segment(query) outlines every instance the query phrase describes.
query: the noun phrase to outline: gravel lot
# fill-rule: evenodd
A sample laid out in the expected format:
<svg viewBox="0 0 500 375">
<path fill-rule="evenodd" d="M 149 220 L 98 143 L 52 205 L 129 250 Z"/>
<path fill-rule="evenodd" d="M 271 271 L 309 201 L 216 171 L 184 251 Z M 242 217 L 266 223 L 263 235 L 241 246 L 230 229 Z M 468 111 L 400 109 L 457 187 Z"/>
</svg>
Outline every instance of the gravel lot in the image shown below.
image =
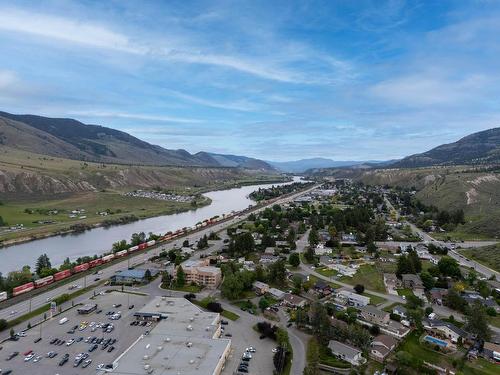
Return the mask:
<svg viewBox="0 0 500 375">
<path fill-rule="evenodd" d="M 93 313 L 86 315 L 79 315 L 75 308 L 43 324 L 41 328 L 42 341 L 34 343 L 35 338 L 40 337 L 40 326 L 34 327 L 26 332 L 27 336 L 20 338 L 17 342 L 7 341 L 2 344 L 3 348 L 0 352 L 0 369 L 6 370 L 11 368 L 13 375 L 24 375 L 28 374 L 45 375 L 78 375 L 95 374 L 95 367 L 101 363 L 110 363 L 127 348 L 146 330 L 153 327 L 129 326 L 133 318 L 133 312 L 141 308 L 151 297 L 141 296 L 118 292 L 110 292 L 96 297 L 94 301 L 102 311 L 100 314 Z M 82 331 L 76 330 L 74 334 L 67 333 L 74 325 L 79 325 L 81 321 L 108 323 L 112 322 L 115 328 L 111 333 L 103 333 L 101 329 L 96 329 L 93 333 L 89 327 Z M 102 350 L 100 346 L 92 352 L 88 352 L 89 344 L 84 342 L 88 336 L 107 339 L 112 338 L 117 339 L 114 350 L 110 353 L 106 350 Z M 73 367 L 74 359 L 77 354 L 83 352 L 87 352 L 92 362 L 87 368 Z M 83 340 L 68 346 L 64 344 L 60 346 L 49 344 L 54 337 L 63 340 L 76 339 L 83 336 Z M 25 362 L 23 353 L 30 350 L 43 357 L 39 362 Z M 118 320 L 110 320 L 107 311 L 121 311 L 122 317 Z M 62 366 L 57 365 L 66 352 L 70 355 L 68 362 Z M 21 354 L 7 362 L 6 357 L 15 350 Z M 50 351 L 54 351 L 59 354 L 54 358 L 46 358 L 46 354 Z M 63 317 L 67 317 L 69 321 L 64 324 L 60 325 L 59 320 Z M 127 302 L 135 305 L 134 309 L 128 309 Z M 118 308 L 113 308 L 113 304 L 123 304 Z"/>
</svg>

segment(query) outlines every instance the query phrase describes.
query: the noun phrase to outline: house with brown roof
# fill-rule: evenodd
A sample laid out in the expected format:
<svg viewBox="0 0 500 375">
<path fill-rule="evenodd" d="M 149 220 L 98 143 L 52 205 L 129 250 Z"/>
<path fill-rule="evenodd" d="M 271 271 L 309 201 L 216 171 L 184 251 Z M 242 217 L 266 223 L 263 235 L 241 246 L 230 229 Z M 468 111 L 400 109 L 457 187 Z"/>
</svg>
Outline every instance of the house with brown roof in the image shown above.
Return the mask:
<svg viewBox="0 0 500 375">
<path fill-rule="evenodd" d="M 393 337 L 384 334 L 380 334 L 374 338 L 371 345 L 370 356 L 372 358 L 379 362 L 383 362 L 392 351 L 397 347 L 398 341 Z"/>
<path fill-rule="evenodd" d="M 284 296 L 282 301 L 284 305 L 294 308 L 297 307 L 303 307 L 306 305 L 307 301 L 306 299 L 291 293 L 286 293 Z"/>
</svg>

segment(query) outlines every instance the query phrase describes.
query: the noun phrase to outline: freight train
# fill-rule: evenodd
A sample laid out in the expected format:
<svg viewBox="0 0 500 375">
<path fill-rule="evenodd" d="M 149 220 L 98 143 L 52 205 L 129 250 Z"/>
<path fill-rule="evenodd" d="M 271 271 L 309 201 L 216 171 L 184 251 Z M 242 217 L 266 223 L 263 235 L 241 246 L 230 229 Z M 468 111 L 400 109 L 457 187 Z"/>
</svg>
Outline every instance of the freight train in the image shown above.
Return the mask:
<svg viewBox="0 0 500 375">
<path fill-rule="evenodd" d="M 78 273 L 83 272 L 100 265 L 111 262 L 112 260 L 128 256 L 132 253 L 146 249 L 160 243 L 167 242 L 187 234 L 195 230 L 215 224 L 224 219 L 228 219 L 236 214 L 232 213 L 221 217 L 218 216 L 205 220 L 190 228 L 185 227 L 174 232 L 169 232 L 157 240 L 153 240 L 133 246 L 126 250 L 119 251 L 115 253 L 103 256 L 97 259 L 77 265 L 69 269 L 58 272 L 51 276 L 44 277 L 28 283 L 13 288 L 12 295 L 14 297 L 45 286 L 64 279 Z M 7 292 L 0 292 L 0 302 L 8 298 Z"/>
</svg>

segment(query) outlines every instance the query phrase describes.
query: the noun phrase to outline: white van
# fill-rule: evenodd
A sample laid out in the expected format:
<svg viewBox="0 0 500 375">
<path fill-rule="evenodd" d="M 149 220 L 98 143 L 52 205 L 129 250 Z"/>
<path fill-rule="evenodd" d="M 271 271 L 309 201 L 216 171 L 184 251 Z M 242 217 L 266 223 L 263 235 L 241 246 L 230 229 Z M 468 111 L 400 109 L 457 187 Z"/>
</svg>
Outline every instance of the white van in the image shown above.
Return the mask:
<svg viewBox="0 0 500 375">
<path fill-rule="evenodd" d="M 67 322 L 69 320 L 67 319 L 69 318 L 65 317 L 59 320 L 59 324 L 61 325 Z"/>
</svg>

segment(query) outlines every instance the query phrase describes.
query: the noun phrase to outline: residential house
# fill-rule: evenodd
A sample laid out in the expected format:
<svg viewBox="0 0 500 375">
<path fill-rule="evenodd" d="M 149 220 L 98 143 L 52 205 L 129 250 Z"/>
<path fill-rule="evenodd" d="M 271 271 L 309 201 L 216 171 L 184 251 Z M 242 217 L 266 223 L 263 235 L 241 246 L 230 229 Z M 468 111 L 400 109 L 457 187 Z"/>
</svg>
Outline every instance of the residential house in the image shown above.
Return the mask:
<svg viewBox="0 0 500 375">
<path fill-rule="evenodd" d="M 282 300 L 285 296 L 286 293 L 278 289 L 274 288 L 269 288 L 268 293 L 274 298 L 278 300 Z"/>
<path fill-rule="evenodd" d="M 468 338 L 468 333 L 451 323 L 442 321 L 438 319 L 423 319 L 422 322 L 424 328 L 431 336 L 435 336 L 439 338 L 449 339 L 454 344 L 458 343 L 460 338 L 464 339 Z"/>
<path fill-rule="evenodd" d="M 332 249 L 323 245 L 324 244 L 320 243 L 315 247 L 314 251 L 315 255 L 322 256 L 320 255 L 330 254 L 332 251 Z"/>
<path fill-rule="evenodd" d="M 367 305 L 360 308 L 360 314 L 361 318 L 368 322 L 373 323 L 379 325 L 386 325 L 389 321 L 390 317 L 389 313 L 378 309 L 372 305 Z"/>
<path fill-rule="evenodd" d="M 366 359 L 362 357 L 362 352 L 358 349 L 352 346 L 334 340 L 330 340 L 328 346 L 334 356 L 351 364 L 355 366 L 358 366 L 366 362 Z"/>
<path fill-rule="evenodd" d="M 315 284 L 313 288 L 316 292 L 324 296 L 329 295 L 333 292 L 333 288 L 326 282 L 322 280 L 318 280 Z"/>
<path fill-rule="evenodd" d="M 263 264 L 271 264 L 276 262 L 280 259 L 278 258 L 280 257 L 269 254 L 262 254 L 260 257 L 260 263 Z"/>
<path fill-rule="evenodd" d="M 397 347 L 398 341 L 393 337 L 384 334 L 380 334 L 374 338 L 371 345 L 370 356 L 374 359 L 379 362 L 383 362 L 392 351 Z"/>
<path fill-rule="evenodd" d="M 407 310 L 404 306 L 400 305 L 398 305 L 393 308 L 392 313 L 399 316 L 404 319 L 405 319 L 409 316 L 407 314 Z"/>
<path fill-rule="evenodd" d="M 347 290 L 339 290 L 336 295 L 335 300 L 343 305 L 347 305 L 355 307 L 362 307 L 368 305 L 370 302 L 370 298 Z"/>
<path fill-rule="evenodd" d="M 348 266 L 343 265 L 341 264 L 336 263 L 328 265 L 328 269 L 329 268 L 336 271 L 342 275 L 348 277 L 352 277 L 356 274 L 357 270 L 355 268 Z"/>
<path fill-rule="evenodd" d="M 380 327 L 380 331 L 385 333 L 398 339 L 402 339 L 403 338 L 410 332 L 410 328 L 409 328 L 398 322 L 390 319 L 386 326 L 382 326 Z"/>
<path fill-rule="evenodd" d="M 329 317 L 331 326 L 341 329 L 347 330 L 349 327 L 348 323 L 333 316 Z"/>
<path fill-rule="evenodd" d="M 307 300 L 306 299 L 291 293 L 285 293 L 282 302 L 284 305 L 292 308 L 299 307 L 303 307 L 307 304 Z"/>
<path fill-rule="evenodd" d="M 343 233 L 341 237 L 342 242 L 349 243 L 356 243 L 356 236 L 352 233 Z"/>
<path fill-rule="evenodd" d="M 388 292 L 391 294 L 397 295 L 397 291 L 396 290 L 400 285 L 400 281 L 397 277 L 396 274 L 388 273 L 384 273 L 383 277 L 385 286 Z"/>
<path fill-rule="evenodd" d="M 257 281 L 255 281 L 252 285 L 253 289 L 257 295 L 262 295 L 268 292 L 269 290 L 269 285 L 263 282 Z"/>
<path fill-rule="evenodd" d="M 485 342 L 483 347 L 482 356 L 485 358 L 494 362 L 500 362 L 500 345 L 489 342 Z"/>
<path fill-rule="evenodd" d="M 446 297 L 448 293 L 448 290 L 443 288 L 432 288 L 429 292 L 431 303 L 441 305 L 443 304 L 443 301 Z"/>
<path fill-rule="evenodd" d="M 268 247 L 264 250 L 264 254 L 273 255 L 275 254 L 275 248 L 273 247 Z"/>
<path fill-rule="evenodd" d="M 327 266 L 333 263 L 334 261 L 332 257 L 326 255 L 322 255 L 321 257 L 320 255 L 319 263 L 325 266 Z"/>
<path fill-rule="evenodd" d="M 403 274 L 402 277 L 402 283 L 403 287 L 411 289 L 423 289 L 423 285 L 422 281 L 418 275 L 414 274 Z"/>
</svg>

